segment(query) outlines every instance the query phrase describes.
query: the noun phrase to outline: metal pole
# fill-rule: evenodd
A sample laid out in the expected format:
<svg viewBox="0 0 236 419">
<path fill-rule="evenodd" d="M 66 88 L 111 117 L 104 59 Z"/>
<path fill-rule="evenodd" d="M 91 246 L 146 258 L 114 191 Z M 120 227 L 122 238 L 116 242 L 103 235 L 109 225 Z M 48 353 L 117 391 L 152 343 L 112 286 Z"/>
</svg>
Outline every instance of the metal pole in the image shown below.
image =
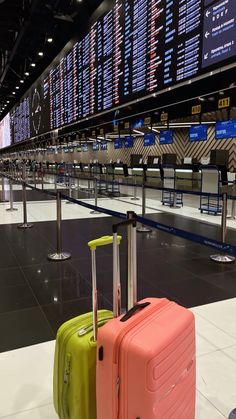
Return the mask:
<svg viewBox="0 0 236 419">
<path fill-rule="evenodd" d="M 146 212 L 146 196 L 145 179 L 145 172 L 143 175 L 142 192 L 142 217 L 145 218 Z M 141 227 L 137 228 L 137 232 L 144 233 L 148 233 L 152 231 L 151 229 L 147 227 L 142 224 Z"/>
<path fill-rule="evenodd" d="M 136 201 L 140 199 L 137 197 L 137 176 L 138 175 L 134 174 L 134 197 L 131 198 L 131 200 Z"/>
<path fill-rule="evenodd" d="M 235 204 L 235 200 L 236 199 L 232 199 L 231 211 L 231 215 L 227 217 L 227 218 L 231 220 L 235 220 L 236 218 L 236 211 L 235 213 L 236 208 Z M 234 181 L 232 194 L 234 198 L 236 198 L 236 181 Z"/>
<path fill-rule="evenodd" d="M 72 185 L 71 176 L 69 176 L 69 197 L 72 198 Z M 73 202 L 69 201 L 67 201 L 66 204 L 73 204 Z"/>
<path fill-rule="evenodd" d="M 98 191 L 97 182 L 97 178 L 94 178 L 94 186 L 95 202 L 95 207 L 99 206 L 98 205 Z M 89 212 L 91 213 L 89 214 L 99 214 L 101 213 L 95 210 L 93 210 Z"/>
<path fill-rule="evenodd" d="M 18 211 L 18 209 L 13 207 L 13 188 L 12 184 L 13 184 L 12 178 L 9 179 L 10 187 L 10 208 L 9 208 L 5 210 L 9 212 Z"/>
<path fill-rule="evenodd" d="M 41 175 L 41 182 L 42 190 L 44 190 L 44 173 L 42 168 Z"/>
<path fill-rule="evenodd" d="M 93 328 L 94 334 L 93 339 L 96 343 L 97 339 L 98 331 L 98 322 L 97 303 L 97 289 L 96 270 L 96 257 L 95 250 L 92 250 L 91 254 L 92 258 L 92 291 L 93 297 L 92 297 L 93 317 Z"/>
<path fill-rule="evenodd" d="M 33 171 L 34 185 L 35 189 L 37 185 L 36 180 L 36 171 L 34 167 Z"/>
<path fill-rule="evenodd" d="M 223 193 L 222 211 L 221 228 L 221 240 L 224 245 L 226 241 L 227 227 L 227 193 Z M 231 263 L 235 262 L 235 257 L 230 255 L 222 254 L 216 254 L 218 255 L 214 255 L 210 256 L 210 259 L 215 262 L 220 263 Z"/>
<path fill-rule="evenodd" d="M 61 227 L 62 218 L 61 201 L 61 193 L 59 192 L 57 192 L 57 252 L 52 254 L 48 254 L 48 259 L 51 261 L 57 261 L 55 262 L 63 261 L 67 260 L 71 258 L 71 254 L 67 252 L 63 252 L 62 250 Z"/>
<path fill-rule="evenodd" d="M 54 174 L 54 187 L 57 192 L 57 174 Z"/>
<path fill-rule="evenodd" d="M 127 309 L 130 310 L 136 304 L 137 300 L 137 245 L 136 228 L 129 224 L 128 229 L 128 270 L 127 293 Z M 134 217 L 134 213 L 132 212 L 128 212 L 128 219 L 130 219 Z"/>
<path fill-rule="evenodd" d="M 23 207 L 23 224 L 18 225 L 18 228 L 23 229 L 32 228 L 33 226 L 33 224 L 27 222 L 27 199 L 26 190 L 26 186 L 25 182 L 22 182 L 22 189 Z"/>
<path fill-rule="evenodd" d="M 9 201 L 5 199 L 5 187 L 4 176 L 2 176 L 2 197 L 0 201 L 2 203 L 7 202 Z"/>
</svg>

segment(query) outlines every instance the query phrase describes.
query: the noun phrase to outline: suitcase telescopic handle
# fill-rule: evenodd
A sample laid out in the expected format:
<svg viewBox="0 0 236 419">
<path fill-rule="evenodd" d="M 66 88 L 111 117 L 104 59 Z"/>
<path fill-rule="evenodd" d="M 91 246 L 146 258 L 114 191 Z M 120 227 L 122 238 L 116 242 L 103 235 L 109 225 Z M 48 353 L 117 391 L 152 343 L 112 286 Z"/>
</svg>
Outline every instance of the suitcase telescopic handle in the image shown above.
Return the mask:
<svg viewBox="0 0 236 419">
<path fill-rule="evenodd" d="M 116 235 L 120 227 L 124 226 L 128 226 L 128 267 L 127 290 L 127 309 L 130 310 L 137 302 L 137 233 L 136 229 L 137 223 L 137 216 L 135 212 L 129 211 L 127 214 L 127 220 L 121 222 L 116 224 L 112 228 L 114 237 Z M 117 291 L 115 266 L 115 262 L 114 251 L 113 254 L 114 259 L 113 266 L 113 306 L 116 307 L 116 303 L 117 297 Z M 121 313 L 114 309 L 114 317 L 118 317 Z"/>
<path fill-rule="evenodd" d="M 91 251 L 92 263 L 92 295 L 93 317 L 93 329 L 94 339 L 95 343 L 97 341 L 98 327 L 98 316 L 97 312 L 98 308 L 97 297 L 97 285 L 96 262 L 96 251 L 97 247 L 99 247 L 109 245 L 113 243 L 113 247 L 114 245 L 114 236 L 105 236 L 96 240 L 90 241 L 88 245 Z M 120 236 L 116 236 L 116 245 L 118 250 L 117 253 L 117 258 L 119 258 L 119 248 L 120 243 L 122 239 L 122 237 Z M 117 262 L 119 266 L 119 259 L 118 260 Z M 120 289 L 120 284 L 119 287 Z"/>
</svg>

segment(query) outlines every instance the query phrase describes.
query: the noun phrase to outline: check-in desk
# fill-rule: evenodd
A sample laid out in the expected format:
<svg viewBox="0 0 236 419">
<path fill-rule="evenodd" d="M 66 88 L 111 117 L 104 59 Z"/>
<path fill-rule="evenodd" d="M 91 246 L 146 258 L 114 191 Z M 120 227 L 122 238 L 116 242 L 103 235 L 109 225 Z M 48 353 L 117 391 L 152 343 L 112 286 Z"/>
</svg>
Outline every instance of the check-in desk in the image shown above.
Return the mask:
<svg viewBox="0 0 236 419">
<path fill-rule="evenodd" d="M 189 165 L 188 168 L 186 164 L 182 166 L 177 166 L 176 169 L 176 187 L 177 189 L 190 190 L 200 190 L 201 186 L 201 173 L 200 173 L 198 168 L 194 165 Z"/>
<path fill-rule="evenodd" d="M 161 170 L 158 168 L 154 168 L 148 168 L 146 173 L 147 177 L 147 185 L 161 187 L 162 185 Z"/>
</svg>

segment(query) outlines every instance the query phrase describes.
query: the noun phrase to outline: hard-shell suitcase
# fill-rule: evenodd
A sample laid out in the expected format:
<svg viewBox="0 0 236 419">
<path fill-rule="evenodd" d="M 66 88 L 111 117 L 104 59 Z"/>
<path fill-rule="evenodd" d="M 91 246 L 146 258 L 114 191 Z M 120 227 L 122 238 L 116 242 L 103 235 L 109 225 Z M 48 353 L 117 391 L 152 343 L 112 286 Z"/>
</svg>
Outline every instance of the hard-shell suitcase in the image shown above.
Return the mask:
<svg viewBox="0 0 236 419">
<path fill-rule="evenodd" d="M 79 316 L 73 319 L 68 321 L 60 327 L 57 334 L 54 363 L 54 376 L 53 380 L 54 400 L 54 407 L 60 419 L 96 419 L 96 346 L 97 328 L 103 326 L 107 321 L 113 317 L 113 312 L 106 310 L 100 310 L 97 314 L 97 297 L 96 274 L 96 260 L 95 255 L 96 247 L 111 244 L 113 239 L 112 237 L 102 237 L 104 238 L 88 243 L 91 249 L 92 255 L 93 297 L 93 312 Z M 122 237 L 117 237 L 118 246 Z"/>
<path fill-rule="evenodd" d="M 131 308 L 133 302 L 136 302 L 136 244 L 134 239 L 131 245 L 133 255 L 129 279 L 129 312 L 124 316 L 119 316 L 111 320 L 98 331 L 97 352 L 97 419 L 194 419 L 195 415 L 196 371 L 195 348 L 195 333 L 194 316 L 190 311 L 166 299 L 149 298 L 137 303 Z M 115 227 L 113 246 L 115 246 L 115 238 L 117 234 L 117 227 Z M 117 286 L 115 282 L 114 293 Z M 118 269 L 115 265 L 114 271 Z"/>
</svg>

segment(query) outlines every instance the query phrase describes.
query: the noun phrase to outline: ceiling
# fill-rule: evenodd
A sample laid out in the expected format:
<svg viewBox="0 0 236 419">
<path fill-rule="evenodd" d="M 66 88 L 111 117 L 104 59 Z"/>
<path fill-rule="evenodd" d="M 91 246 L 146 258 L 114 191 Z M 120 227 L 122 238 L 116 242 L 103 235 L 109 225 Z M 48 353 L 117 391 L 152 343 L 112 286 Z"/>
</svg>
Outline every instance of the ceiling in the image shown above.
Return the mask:
<svg viewBox="0 0 236 419">
<path fill-rule="evenodd" d="M 78 29 L 87 21 L 89 17 L 103 0 L 0 0 L 0 109 L 5 105 L 3 112 L 0 116 L 4 116 L 44 70 L 61 50 L 68 41 L 78 33 Z M 50 37 L 54 40 L 50 43 L 47 41 Z M 43 52 L 43 56 L 38 55 L 39 52 Z M 33 63 L 35 67 L 30 66 Z M 28 72 L 29 76 L 24 74 Z"/>
</svg>

